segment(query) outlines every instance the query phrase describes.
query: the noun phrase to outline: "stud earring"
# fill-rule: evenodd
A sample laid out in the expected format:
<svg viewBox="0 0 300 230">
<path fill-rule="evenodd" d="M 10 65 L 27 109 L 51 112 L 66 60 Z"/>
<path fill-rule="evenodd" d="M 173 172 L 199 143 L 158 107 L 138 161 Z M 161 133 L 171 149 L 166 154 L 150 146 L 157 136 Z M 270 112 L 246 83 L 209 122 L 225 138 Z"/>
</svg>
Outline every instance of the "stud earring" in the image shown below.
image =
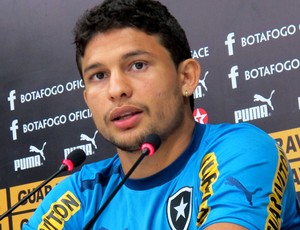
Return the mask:
<svg viewBox="0 0 300 230">
<path fill-rule="evenodd" d="M 185 93 L 185 97 L 188 97 L 188 91 L 186 89 Z"/>
</svg>

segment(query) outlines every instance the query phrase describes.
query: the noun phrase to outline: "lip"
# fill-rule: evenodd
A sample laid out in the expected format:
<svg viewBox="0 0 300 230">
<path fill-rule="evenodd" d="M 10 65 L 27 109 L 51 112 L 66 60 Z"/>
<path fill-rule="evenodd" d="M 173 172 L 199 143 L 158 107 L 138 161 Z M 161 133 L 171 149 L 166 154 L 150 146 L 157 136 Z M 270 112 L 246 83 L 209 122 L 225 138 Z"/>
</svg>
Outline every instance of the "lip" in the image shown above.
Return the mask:
<svg viewBox="0 0 300 230">
<path fill-rule="evenodd" d="M 116 127 L 120 129 L 128 129 L 132 128 L 138 123 L 141 118 L 143 112 L 144 111 L 134 106 L 121 106 L 123 107 L 118 107 L 112 110 L 110 114 L 110 121 L 113 122 Z"/>
</svg>

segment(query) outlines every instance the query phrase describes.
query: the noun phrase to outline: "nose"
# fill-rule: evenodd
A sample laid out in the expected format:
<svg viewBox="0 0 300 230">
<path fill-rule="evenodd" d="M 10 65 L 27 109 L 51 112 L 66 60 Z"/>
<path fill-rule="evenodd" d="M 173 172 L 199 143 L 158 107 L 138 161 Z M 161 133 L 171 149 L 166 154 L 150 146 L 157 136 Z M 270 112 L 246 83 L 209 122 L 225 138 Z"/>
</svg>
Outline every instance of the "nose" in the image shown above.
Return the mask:
<svg viewBox="0 0 300 230">
<path fill-rule="evenodd" d="M 117 71 L 113 73 L 111 73 L 109 85 L 109 96 L 111 100 L 116 101 L 114 100 L 119 100 L 124 98 L 128 98 L 132 96 L 132 90 L 131 83 L 129 78 L 126 74 L 121 71 Z"/>
</svg>

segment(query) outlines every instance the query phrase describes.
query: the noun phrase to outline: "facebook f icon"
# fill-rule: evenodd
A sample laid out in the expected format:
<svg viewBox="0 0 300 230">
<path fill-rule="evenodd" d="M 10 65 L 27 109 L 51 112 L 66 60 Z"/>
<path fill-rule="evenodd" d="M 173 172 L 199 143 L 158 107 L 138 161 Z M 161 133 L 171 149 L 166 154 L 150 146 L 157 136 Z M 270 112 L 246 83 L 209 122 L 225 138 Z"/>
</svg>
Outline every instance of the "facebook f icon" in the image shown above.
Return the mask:
<svg viewBox="0 0 300 230">
<path fill-rule="evenodd" d="M 235 43 L 235 39 L 234 38 L 235 34 L 232 32 L 228 34 L 227 37 L 227 41 L 226 39 L 225 44 L 228 48 L 228 55 L 230 56 L 234 55 L 233 50 L 233 44 Z"/>
<path fill-rule="evenodd" d="M 16 100 L 16 96 L 15 95 L 16 91 L 15 90 L 11 90 L 7 99 L 10 103 L 10 109 L 11 111 L 15 110 L 15 106 L 14 101 Z"/>
<path fill-rule="evenodd" d="M 236 65 L 232 67 L 231 66 L 230 74 L 229 72 L 228 76 L 231 80 L 232 85 L 232 89 L 236 89 L 237 87 L 237 81 L 236 79 L 239 75 L 238 70 L 238 66 Z"/>
<path fill-rule="evenodd" d="M 18 124 L 18 120 L 16 119 L 14 120 L 13 120 L 11 125 L 10 130 L 12 133 L 13 140 L 17 140 L 17 136 Z"/>
</svg>

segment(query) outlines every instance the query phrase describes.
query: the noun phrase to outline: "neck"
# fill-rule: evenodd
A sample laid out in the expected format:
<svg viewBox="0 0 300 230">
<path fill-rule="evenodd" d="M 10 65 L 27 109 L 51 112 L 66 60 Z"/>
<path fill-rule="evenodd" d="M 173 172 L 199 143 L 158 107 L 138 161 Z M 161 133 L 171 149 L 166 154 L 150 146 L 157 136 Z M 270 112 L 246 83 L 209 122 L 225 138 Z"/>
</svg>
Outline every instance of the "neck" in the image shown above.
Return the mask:
<svg viewBox="0 0 300 230">
<path fill-rule="evenodd" d="M 186 148 L 189 144 L 191 139 L 195 124 L 193 117 L 184 125 L 171 134 L 168 138 L 161 143 L 161 145 L 155 154 L 151 156 L 146 156 L 130 177 L 134 179 L 143 178 L 153 175 L 158 172 L 165 168 L 177 159 Z M 129 153 L 122 151 L 118 149 L 118 153 L 120 158 L 123 170 L 125 174 L 129 171 L 132 166 L 140 156 L 140 151 L 133 153 Z"/>
</svg>

